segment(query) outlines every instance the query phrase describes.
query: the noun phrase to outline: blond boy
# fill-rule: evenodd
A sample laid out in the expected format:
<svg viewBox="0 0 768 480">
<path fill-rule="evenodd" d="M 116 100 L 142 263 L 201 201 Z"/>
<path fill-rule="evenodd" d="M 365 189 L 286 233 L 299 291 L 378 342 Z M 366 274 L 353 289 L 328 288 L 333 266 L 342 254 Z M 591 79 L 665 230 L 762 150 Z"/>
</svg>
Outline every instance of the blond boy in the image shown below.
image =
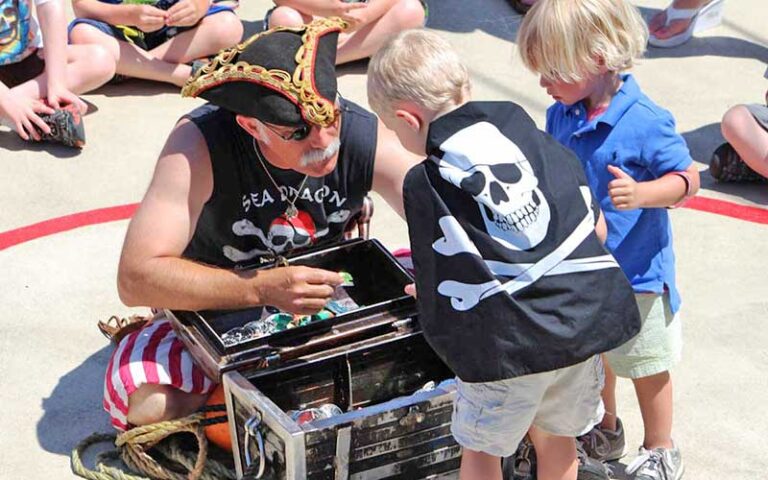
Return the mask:
<svg viewBox="0 0 768 480">
<path fill-rule="evenodd" d="M 670 220 L 666 208 L 676 206 L 699 190 L 699 174 L 693 163 L 685 141 L 676 131 L 673 116 L 644 95 L 633 75 L 624 73 L 643 52 L 647 37 L 647 29 L 637 9 L 624 0 L 539 0 L 524 20 L 518 33 L 518 45 L 524 64 L 541 76 L 540 84 L 556 101 L 547 111 L 547 131 L 576 153 L 584 167 L 590 187 L 599 201 L 609 227 L 606 246 L 616 259 L 632 285 L 641 314 L 642 328 L 637 337 L 606 354 L 608 368 L 603 399 L 608 413 L 599 428 L 591 432 L 587 444 L 597 446 L 591 453 L 608 461 L 623 456 L 624 432 L 616 413 L 615 377 L 632 378 L 644 424 L 644 439 L 637 458 L 626 469 L 636 480 L 680 480 L 684 470 L 681 454 L 672 439 L 673 396 L 670 369 L 682 356 L 682 327 L 678 313 L 681 301 L 675 282 L 675 267 Z"/>
<path fill-rule="evenodd" d="M 369 102 L 385 124 L 396 133 L 406 148 L 427 158 L 408 172 L 404 185 L 404 199 L 415 268 L 421 324 L 429 343 L 459 378 L 451 432 L 463 448 L 461 479 L 501 479 L 500 457 L 511 456 L 529 428 L 538 456 L 537 478 L 541 480 L 576 480 L 579 467 L 574 438 L 589 431 L 603 416 L 599 397 L 603 376 L 599 353 L 622 344 L 636 333 L 639 325 L 631 289 L 610 255 L 606 254 L 595 228 L 602 230 L 601 217 L 576 157 L 538 129 L 521 107 L 509 102 L 471 102 L 468 73 L 448 44 L 435 33 L 417 29 L 399 34 L 370 60 L 368 75 Z M 617 323 L 613 320 L 617 311 L 634 312 Z M 608 478 L 602 469 L 594 478 Z"/>
</svg>

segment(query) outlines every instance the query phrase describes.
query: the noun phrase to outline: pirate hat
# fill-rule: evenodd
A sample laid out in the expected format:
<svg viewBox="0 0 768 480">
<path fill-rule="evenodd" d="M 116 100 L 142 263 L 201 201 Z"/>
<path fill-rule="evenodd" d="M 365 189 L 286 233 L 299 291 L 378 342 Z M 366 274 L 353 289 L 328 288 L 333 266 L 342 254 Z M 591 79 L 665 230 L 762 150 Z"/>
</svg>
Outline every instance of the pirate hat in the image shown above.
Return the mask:
<svg viewBox="0 0 768 480">
<path fill-rule="evenodd" d="M 253 36 L 232 48 L 221 51 L 211 62 L 194 72 L 182 89 L 182 97 L 201 97 L 232 112 L 255 118 L 268 123 L 285 126 L 300 126 L 304 124 L 312 124 L 324 127 L 332 124 L 335 120 L 335 99 L 337 91 L 335 64 L 338 33 L 347 27 L 347 23 L 336 17 L 317 19 L 311 23 L 297 28 L 277 27 Z"/>
</svg>

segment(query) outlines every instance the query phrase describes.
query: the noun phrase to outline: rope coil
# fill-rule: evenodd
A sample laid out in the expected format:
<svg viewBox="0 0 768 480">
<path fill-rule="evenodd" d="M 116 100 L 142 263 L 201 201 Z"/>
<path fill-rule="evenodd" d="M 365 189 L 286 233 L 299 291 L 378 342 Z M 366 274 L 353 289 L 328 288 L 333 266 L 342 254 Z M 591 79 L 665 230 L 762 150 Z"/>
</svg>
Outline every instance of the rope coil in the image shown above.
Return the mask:
<svg viewBox="0 0 768 480">
<path fill-rule="evenodd" d="M 90 480 L 208 480 L 236 479 L 235 472 L 221 462 L 208 458 L 208 443 L 204 430 L 205 426 L 228 421 L 226 416 L 205 419 L 205 411 L 226 411 L 223 406 L 205 407 L 202 411 L 181 419 L 162 422 L 134 428 L 116 435 L 99 433 L 93 434 L 85 439 L 71 452 L 72 472 L 83 478 Z M 93 445 L 106 442 L 113 443 L 117 449 L 98 454 L 96 458 L 96 470 L 89 470 L 82 462 L 84 452 Z M 192 433 L 196 438 L 198 446 L 197 454 L 183 449 L 178 439 L 171 439 L 167 442 L 162 441 L 172 435 L 185 432 Z M 145 476 L 125 472 L 119 468 L 106 464 L 121 459 L 128 468 Z M 148 452 L 153 449 L 162 460 L 157 460 Z M 184 469 L 184 473 L 179 473 L 180 467 Z"/>
</svg>

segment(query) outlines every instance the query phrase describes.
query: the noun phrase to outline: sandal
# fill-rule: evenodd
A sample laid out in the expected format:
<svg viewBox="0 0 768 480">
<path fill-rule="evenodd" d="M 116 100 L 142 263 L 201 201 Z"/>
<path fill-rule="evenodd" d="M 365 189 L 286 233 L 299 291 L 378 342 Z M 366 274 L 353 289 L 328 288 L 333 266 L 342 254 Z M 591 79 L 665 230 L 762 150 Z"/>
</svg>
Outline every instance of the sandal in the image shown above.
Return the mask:
<svg viewBox="0 0 768 480">
<path fill-rule="evenodd" d="M 721 182 L 768 182 L 768 179 L 757 173 L 746 164 L 732 146 L 728 143 L 724 143 L 715 150 L 710 161 L 709 173 L 712 177 Z"/>
<path fill-rule="evenodd" d="M 669 26 L 671 22 L 679 20 L 691 20 L 686 30 L 675 35 L 664 39 L 656 37 L 653 33 L 649 34 L 648 42 L 650 46 L 665 48 L 669 48 L 678 46 L 688 41 L 696 33 L 720 25 L 723 18 L 723 10 L 724 0 L 713 0 L 698 9 L 676 9 L 671 5 L 664 10 L 666 16 L 664 26 L 665 28 Z"/>
<path fill-rule="evenodd" d="M 526 3 L 522 0 L 508 0 L 514 10 L 519 14 L 524 15 L 532 8 L 535 3 Z"/>
<path fill-rule="evenodd" d="M 101 320 L 96 324 L 102 334 L 112 342 L 115 346 L 119 344 L 122 339 L 129 334 L 141 329 L 145 326 L 152 317 L 148 316 L 132 315 L 127 318 L 122 318 L 113 315 L 106 321 Z"/>
</svg>

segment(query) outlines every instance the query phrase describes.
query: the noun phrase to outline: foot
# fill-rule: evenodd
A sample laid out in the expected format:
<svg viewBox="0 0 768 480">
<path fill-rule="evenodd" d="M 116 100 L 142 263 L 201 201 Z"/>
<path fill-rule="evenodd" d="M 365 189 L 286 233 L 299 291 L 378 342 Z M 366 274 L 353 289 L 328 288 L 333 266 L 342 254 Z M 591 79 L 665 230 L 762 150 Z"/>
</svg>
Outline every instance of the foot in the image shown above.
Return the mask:
<svg viewBox="0 0 768 480">
<path fill-rule="evenodd" d="M 50 134 L 41 134 L 41 140 L 46 141 L 57 142 L 75 148 L 82 148 L 85 144 L 85 137 L 84 128 L 80 112 L 76 106 L 72 105 L 67 105 L 61 109 L 55 110 L 53 114 L 45 115 L 41 115 L 41 117 L 51 130 Z"/>
<path fill-rule="evenodd" d="M 709 171 L 711 176 L 720 182 L 768 182 L 768 180 L 756 172 L 746 164 L 732 146 L 728 143 L 724 143 L 715 150 L 710 161 L 710 166 Z"/>
<path fill-rule="evenodd" d="M 626 471 L 627 475 L 633 475 L 633 480 L 678 480 L 682 478 L 684 471 L 684 467 L 680 452 L 678 448 L 658 448 L 650 450 L 640 447 L 638 456 L 632 463 L 627 466 Z"/>
<path fill-rule="evenodd" d="M 618 460 L 624 455 L 625 441 L 623 426 L 621 420 L 617 418 L 617 426 L 615 431 L 602 428 L 598 425 L 594 427 L 591 431 L 577 439 L 588 456 L 594 459 L 604 462 Z"/>
</svg>

